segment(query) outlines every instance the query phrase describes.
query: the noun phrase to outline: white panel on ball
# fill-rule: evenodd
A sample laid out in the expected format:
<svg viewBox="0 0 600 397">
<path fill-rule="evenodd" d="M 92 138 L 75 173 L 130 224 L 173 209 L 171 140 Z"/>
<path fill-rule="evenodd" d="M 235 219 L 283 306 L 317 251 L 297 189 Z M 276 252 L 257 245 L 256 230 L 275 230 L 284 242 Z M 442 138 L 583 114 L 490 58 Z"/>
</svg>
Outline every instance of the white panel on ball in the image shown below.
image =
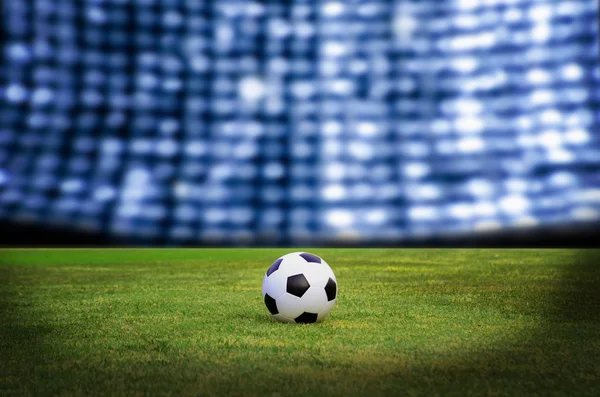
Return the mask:
<svg viewBox="0 0 600 397">
<path fill-rule="evenodd" d="M 318 322 L 323 321 L 328 315 L 336 304 L 336 300 L 332 300 L 334 301 L 329 301 L 321 310 L 318 314 L 317 321 Z"/>
<path fill-rule="evenodd" d="M 308 281 L 311 287 L 325 287 L 330 277 L 331 272 L 329 271 L 328 267 L 321 264 L 310 263 L 304 266 L 302 272 Z"/>
<path fill-rule="evenodd" d="M 287 276 L 285 277 L 298 274 L 302 274 L 308 264 L 304 263 L 298 263 L 298 261 L 293 258 L 289 259 L 284 258 L 279 270 Z"/>
<path fill-rule="evenodd" d="M 303 313 L 304 311 L 301 298 L 292 295 L 287 293 L 285 293 L 277 299 L 276 302 L 279 313 L 289 318 L 294 319 Z"/>
<path fill-rule="evenodd" d="M 303 307 L 305 312 L 313 313 L 317 314 L 320 312 L 327 302 L 327 298 L 324 287 L 317 287 L 311 286 L 305 294 L 301 297 Z"/>
<path fill-rule="evenodd" d="M 266 281 L 263 285 L 263 295 L 265 292 L 268 294 L 274 299 L 276 299 L 285 293 L 286 283 L 287 277 L 280 269 L 265 277 Z"/>
</svg>

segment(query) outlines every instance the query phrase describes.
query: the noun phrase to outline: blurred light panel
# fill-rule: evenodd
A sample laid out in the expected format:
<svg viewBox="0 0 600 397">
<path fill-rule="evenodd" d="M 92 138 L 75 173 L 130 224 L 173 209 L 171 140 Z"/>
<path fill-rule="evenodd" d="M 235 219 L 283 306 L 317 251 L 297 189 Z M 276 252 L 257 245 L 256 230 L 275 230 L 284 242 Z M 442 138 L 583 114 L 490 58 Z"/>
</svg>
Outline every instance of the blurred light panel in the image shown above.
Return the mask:
<svg viewBox="0 0 600 397">
<path fill-rule="evenodd" d="M 596 0 L 303 1 L 279 2 L 250 1 L 60 0 L 9 0 L 2 3 L 0 74 L 0 215 L 1 219 L 65 225 L 139 239 L 158 239 L 170 243 L 284 243 L 336 241 L 340 239 L 363 242 L 596 222 L 600 221 L 600 71 L 598 63 L 598 4 Z"/>
</svg>

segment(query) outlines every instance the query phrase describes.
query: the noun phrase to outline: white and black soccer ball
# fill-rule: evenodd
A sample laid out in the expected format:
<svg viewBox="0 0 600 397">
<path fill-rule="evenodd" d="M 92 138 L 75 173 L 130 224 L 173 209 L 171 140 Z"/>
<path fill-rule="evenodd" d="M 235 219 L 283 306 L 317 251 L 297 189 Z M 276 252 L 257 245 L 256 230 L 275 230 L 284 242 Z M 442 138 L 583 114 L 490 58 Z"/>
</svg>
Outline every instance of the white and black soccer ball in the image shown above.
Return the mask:
<svg viewBox="0 0 600 397">
<path fill-rule="evenodd" d="M 283 256 L 275 261 L 269 268 L 265 274 L 262 286 L 262 294 L 265 305 L 274 318 L 281 322 L 311 323 L 323 321 L 335 306 L 337 295 L 337 282 L 333 271 L 325 261 L 316 255 L 305 252 L 294 252 Z"/>
</svg>

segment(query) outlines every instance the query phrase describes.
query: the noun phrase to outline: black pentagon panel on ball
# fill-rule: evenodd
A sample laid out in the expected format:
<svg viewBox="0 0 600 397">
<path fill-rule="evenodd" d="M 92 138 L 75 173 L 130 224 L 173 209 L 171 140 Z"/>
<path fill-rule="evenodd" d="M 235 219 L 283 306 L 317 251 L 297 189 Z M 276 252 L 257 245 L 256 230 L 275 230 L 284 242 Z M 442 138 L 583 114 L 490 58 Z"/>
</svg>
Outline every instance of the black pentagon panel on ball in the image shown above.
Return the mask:
<svg viewBox="0 0 600 397">
<path fill-rule="evenodd" d="M 283 259 L 281 258 L 280 258 L 274 262 L 269 268 L 267 272 L 267 276 L 269 276 L 274 272 L 279 269 L 279 267 Z"/>
<path fill-rule="evenodd" d="M 321 258 L 315 255 L 308 253 L 302 253 L 298 255 L 300 256 L 306 260 L 308 262 L 320 263 L 322 262 Z"/>
<path fill-rule="evenodd" d="M 298 323 L 313 323 L 317 322 L 318 314 L 313 313 L 305 312 L 296 318 L 295 317 L 295 322 Z"/>
<path fill-rule="evenodd" d="M 270 295 L 266 294 L 265 293 L 264 301 L 266 306 L 271 314 L 274 315 L 279 313 L 278 310 L 275 299 L 273 299 Z"/>
<path fill-rule="evenodd" d="M 325 287 L 325 291 L 329 302 L 336 298 L 337 288 L 336 282 L 331 278 L 330 277 Z"/>
<path fill-rule="evenodd" d="M 298 297 L 302 297 L 306 291 L 310 288 L 310 284 L 306 278 L 303 274 L 299 274 L 288 277 L 287 282 L 287 286 L 286 290 L 288 293 Z"/>
</svg>

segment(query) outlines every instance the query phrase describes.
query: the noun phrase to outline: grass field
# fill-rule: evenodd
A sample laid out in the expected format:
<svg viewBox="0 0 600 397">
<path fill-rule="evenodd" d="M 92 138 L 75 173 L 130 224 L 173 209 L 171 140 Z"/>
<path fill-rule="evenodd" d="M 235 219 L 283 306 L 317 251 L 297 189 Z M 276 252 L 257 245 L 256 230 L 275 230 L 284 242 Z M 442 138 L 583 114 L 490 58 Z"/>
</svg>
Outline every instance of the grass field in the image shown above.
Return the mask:
<svg viewBox="0 0 600 397">
<path fill-rule="evenodd" d="M 272 322 L 259 293 L 263 275 L 270 264 L 288 249 L 117 249 L 109 250 L 0 250 L 0 395 L 240 395 L 275 396 L 299 395 L 556 396 L 600 396 L 600 265 L 600 251 L 554 250 L 314 249 L 308 250 L 326 259 L 336 273 L 339 285 L 338 305 L 324 323 L 301 325 Z"/>
</svg>

